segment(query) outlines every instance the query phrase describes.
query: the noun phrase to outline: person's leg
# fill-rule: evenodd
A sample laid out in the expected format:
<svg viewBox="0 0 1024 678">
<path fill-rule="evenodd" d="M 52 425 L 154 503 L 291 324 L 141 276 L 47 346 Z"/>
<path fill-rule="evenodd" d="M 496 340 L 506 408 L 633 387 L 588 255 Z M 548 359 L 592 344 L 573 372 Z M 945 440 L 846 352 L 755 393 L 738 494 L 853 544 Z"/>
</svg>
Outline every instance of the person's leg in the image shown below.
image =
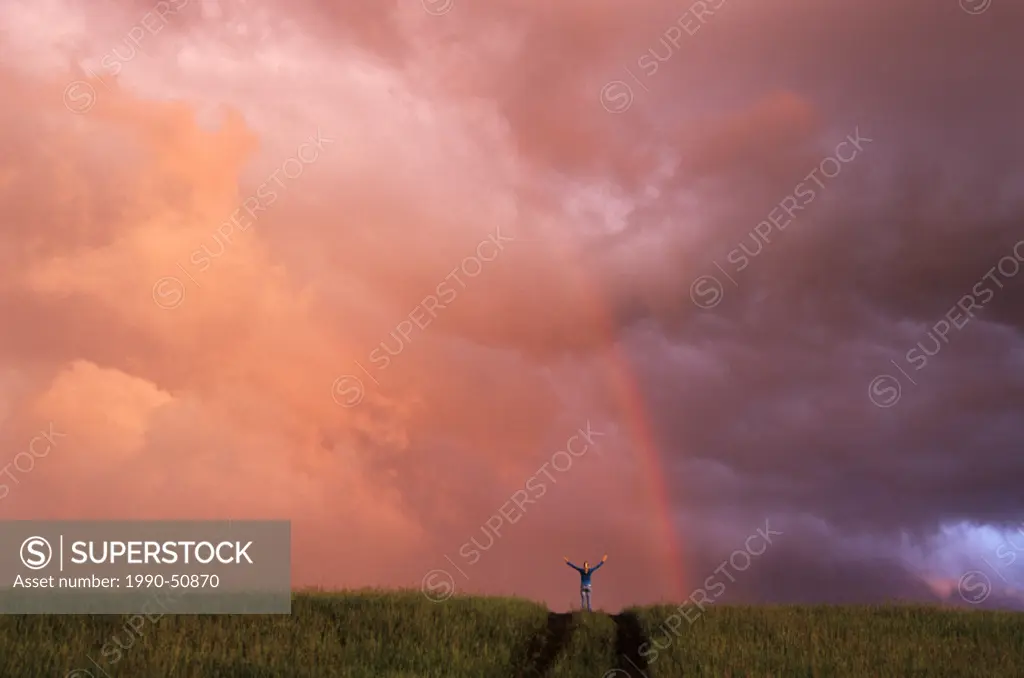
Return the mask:
<svg viewBox="0 0 1024 678">
<path fill-rule="evenodd" d="M 589 588 L 584 591 L 586 609 L 589 613 L 591 610 L 591 591 Z"/>
<path fill-rule="evenodd" d="M 581 610 L 586 608 L 586 590 L 581 587 L 580 592 L 580 598 Z"/>
</svg>

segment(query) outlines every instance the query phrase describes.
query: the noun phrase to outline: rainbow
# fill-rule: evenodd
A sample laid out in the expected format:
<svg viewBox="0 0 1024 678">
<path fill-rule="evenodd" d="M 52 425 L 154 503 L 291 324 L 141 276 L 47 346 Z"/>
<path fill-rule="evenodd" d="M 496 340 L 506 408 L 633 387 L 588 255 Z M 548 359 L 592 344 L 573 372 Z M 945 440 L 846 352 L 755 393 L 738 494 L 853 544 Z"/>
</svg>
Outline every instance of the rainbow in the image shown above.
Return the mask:
<svg viewBox="0 0 1024 678">
<path fill-rule="evenodd" d="M 664 548 L 663 575 L 669 586 L 672 602 L 681 603 L 686 595 L 683 590 L 685 575 L 685 566 L 682 556 L 677 529 L 673 524 L 673 509 L 661 462 L 661 458 L 644 404 L 644 398 L 631 374 L 628 358 L 618 344 L 611 347 L 612 356 L 605 364 L 609 379 L 619 407 L 624 416 L 628 430 L 629 438 L 633 443 L 634 459 L 640 464 L 646 483 L 650 488 L 649 507 Z"/>
<path fill-rule="evenodd" d="M 661 457 L 646 410 L 644 399 L 633 376 L 628 356 L 617 341 L 614 317 L 594 277 L 576 274 L 582 298 L 590 301 L 587 305 L 602 337 L 609 343 L 609 356 L 603 363 L 606 379 L 617 406 L 624 418 L 635 461 L 639 463 L 645 482 L 650 489 L 648 509 L 653 517 L 663 550 L 662 570 L 663 580 L 669 583 L 670 602 L 682 603 L 688 593 L 684 593 L 686 568 L 677 530 L 673 523 L 673 509 L 662 466 Z"/>
</svg>

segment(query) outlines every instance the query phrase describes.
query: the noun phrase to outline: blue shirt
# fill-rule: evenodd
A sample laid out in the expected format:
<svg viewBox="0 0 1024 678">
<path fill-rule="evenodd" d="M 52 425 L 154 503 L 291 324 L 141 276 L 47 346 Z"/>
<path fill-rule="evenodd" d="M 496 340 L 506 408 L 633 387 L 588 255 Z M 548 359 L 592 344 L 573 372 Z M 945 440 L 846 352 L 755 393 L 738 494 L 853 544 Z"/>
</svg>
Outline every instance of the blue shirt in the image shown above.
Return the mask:
<svg viewBox="0 0 1024 678">
<path fill-rule="evenodd" d="M 605 563 L 603 561 L 592 567 L 591 566 L 587 572 L 582 568 L 577 566 L 570 562 L 566 563 L 571 567 L 579 572 L 581 579 L 581 587 L 589 587 L 591 584 L 591 575 Z"/>
</svg>

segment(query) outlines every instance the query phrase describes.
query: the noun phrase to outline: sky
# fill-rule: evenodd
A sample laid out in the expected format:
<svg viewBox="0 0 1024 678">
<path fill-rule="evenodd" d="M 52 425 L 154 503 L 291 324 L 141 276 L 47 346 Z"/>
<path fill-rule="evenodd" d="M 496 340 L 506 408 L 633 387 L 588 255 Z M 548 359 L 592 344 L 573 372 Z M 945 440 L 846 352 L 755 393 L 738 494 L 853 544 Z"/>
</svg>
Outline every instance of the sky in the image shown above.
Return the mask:
<svg viewBox="0 0 1024 678">
<path fill-rule="evenodd" d="M 5 0 L 0 7 L 0 319 L 0 517 L 7 519 L 291 519 L 293 586 L 420 588 L 432 601 L 463 593 L 526 596 L 562 610 L 576 604 L 578 578 L 562 561 L 609 560 L 594 579 L 594 604 L 606 609 L 660 601 L 870 603 L 905 600 L 980 607 L 1021 607 L 1024 600 L 1024 346 L 1020 271 L 1024 258 L 1024 91 L 1020 86 L 1022 4 L 1007 0 L 703 0 L 691 4 L 653 0 L 285 2 Z"/>
</svg>

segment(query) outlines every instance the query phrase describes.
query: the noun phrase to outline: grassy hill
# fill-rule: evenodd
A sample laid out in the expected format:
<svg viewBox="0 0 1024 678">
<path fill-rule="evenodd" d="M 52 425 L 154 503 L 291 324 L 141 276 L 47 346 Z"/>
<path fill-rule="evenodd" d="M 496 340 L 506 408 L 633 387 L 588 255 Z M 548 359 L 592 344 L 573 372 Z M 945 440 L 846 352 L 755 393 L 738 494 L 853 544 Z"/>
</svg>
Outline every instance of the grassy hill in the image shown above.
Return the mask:
<svg viewBox="0 0 1024 678">
<path fill-rule="evenodd" d="M 291 616 L 13 616 L 0 616 L 0 676 L 55 676 L 59 678 L 110 678 L 147 676 L 236 678 L 330 676 L 355 678 L 512 678 L 541 675 L 560 678 L 679 678 L 688 676 L 877 678 L 915 676 L 997 677 L 1024 676 L 1024 615 L 1005 612 L 956 611 L 922 607 L 716 607 L 687 622 L 670 607 L 638 608 L 613 617 L 602 613 L 553 614 L 541 605 L 519 599 L 460 597 L 434 604 L 418 592 L 361 592 L 357 593 L 296 595 Z"/>
</svg>

